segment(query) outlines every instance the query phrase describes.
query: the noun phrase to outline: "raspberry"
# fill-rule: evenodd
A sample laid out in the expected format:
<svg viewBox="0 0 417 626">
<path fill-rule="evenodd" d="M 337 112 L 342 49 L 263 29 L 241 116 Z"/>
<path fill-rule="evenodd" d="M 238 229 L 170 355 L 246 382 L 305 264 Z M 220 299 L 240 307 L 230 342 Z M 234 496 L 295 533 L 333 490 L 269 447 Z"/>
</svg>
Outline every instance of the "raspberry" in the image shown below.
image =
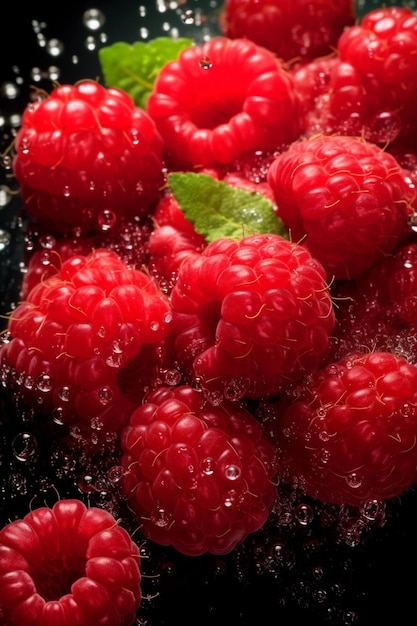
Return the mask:
<svg viewBox="0 0 417 626">
<path fill-rule="evenodd" d="M 318 132 L 360 135 L 366 139 L 391 150 L 393 146 L 403 145 L 415 147 L 416 124 L 413 104 L 417 91 L 417 61 L 415 57 L 417 42 L 417 17 L 410 8 L 391 6 L 377 9 L 366 14 L 361 23 L 348 27 L 341 35 L 337 44 L 337 62 L 333 65 L 329 79 L 327 92 L 310 102 L 311 113 L 304 121 L 308 136 Z"/>
<path fill-rule="evenodd" d="M 299 132 L 296 111 L 297 103 L 291 78 L 272 53 L 248 40 L 242 39 L 214 38 L 200 46 L 193 46 L 180 52 L 178 60 L 167 63 L 159 73 L 147 103 L 147 111 L 154 120 L 165 143 L 165 157 L 170 169 L 190 169 L 194 166 L 206 166 L 220 164 L 230 164 L 241 156 L 258 150 L 273 151 L 295 139 Z"/>
<path fill-rule="evenodd" d="M 401 243 L 393 254 L 380 260 L 354 281 L 343 282 L 332 287 L 332 294 L 337 306 L 337 322 L 332 336 L 330 353 L 333 358 L 340 358 L 348 352 L 366 348 L 370 350 L 380 349 L 393 351 L 406 357 L 408 361 L 417 364 L 417 334 L 416 319 L 417 283 L 417 245 L 414 232 L 413 236 Z"/>
<path fill-rule="evenodd" d="M 119 372 L 138 354 L 143 344 L 157 344 L 169 334 L 170 308 L 167 299 L 146 273 L 129 267 L 111 250 L 99 249 L 87 256 L 75 255 L 63 262 L 58 272 L 37 285 L 11 315 L 7 330 L 10 338 L 6 338 L 0 353 L 1 367 L 11 386 L 15 388 L 28 406 L 39 409 L 59 423 L 78 428 L 87 433 L 95 432 L 96 436 L 118 430 L 125 425 L 133 405 L 120 392 L 117 381 Z"/>
<path fill-rule="evenodd" d="M 309 375 L 294 389 L 278 401 L 274 428 L 278 453 L 288 476 L 298 476 L 303 483 L 306 493 L 325 502 L 358 506 L 370 500 L 389 499 L 400 495 L 416 483 L 417 399 L 417 368 L 404 358 L 385 351 L 351 354 Z"/>
<path fill-rule="evenodd" d="M 131 626 L 135 619 L 137 609 L 141 602 L 141 579 L 139 549 L 109 512 L 93 507 L 88 509 L 80 500 L 63 500 L 56 503 L 52 508 L 44 507 L 33 510 L 22 519 L 11 522 L 0 531 L 0 614 L 7 626 L 19 626 L 23 624 L 45 626 L 89 626 L 94 623 L 109 626 Z"/>
<path fill-rule="evenodd" d="M 172 331 L 174 335 L 178 362 L 194 381 L 202 386 L 214 402 L 224 396 L 257 398 L 271 394 L 279 394 L 289 383 L 320 364 L 327 350 L 329 336 L 335 321 L 332 303 L 321 264 L 301 245 L 289 242 L 279 235 L 268 234 L 247 236 L 238 241 L 224 237 L 208 244 L 201 254 L 185 259 L 179 268 L 177 281 L 171 293 L 173 320 Z"/>
<path fill-rule="evenodd" d="M 313 2 L 309 0 L 266 0 L 262 2 L 258 0 L 226 0 L 220 15 L 219 22 L 221 33 L 230 38 L 245 37 L 275 53 L 278 57 L 287 61 L 304 61 L 328 54 L 337 46 L 337 42 L 344 29 L 354 24 L 355 19 L 351 0 L 320 0 Z"/>
<path fill-rule="evenodd" d="M 408 218 L 412 213 L 411 205 L 415 198 L 415 190 L 406 172 L 400 166 L 394 157 L 374 144 L 349 136 L 321 136 L 293 143 L 288 150 L 278 155 L 271 165 L 268 174 L 268 181 L 274 193 L 279 215 L 289 228 L 293 240 L 301 242 L 323 264 L 329 277 L 340 279 L 357 277 L 372 265 L 376 260 L 393 251 L 401 238 L 409 232 Z"/>
<path fill-rule="evenodd" d="M 26 269 L 23 279 L 20 294 L 22 300 L 26 299 L 31 289 L 37 284 L 57 272 L 64 261 L 72 256 L 79 254 L 86 255 L 99 248 L 104 248 L 112 250 L 126 263 L 139 268 L 145 264 L 148 250 L 148 239 L 152 228 L 148 220 L 139 220 L 129 221 L 121 220 L 110 229 L 104 229 L 101 233 L 86 235 L 81 231 L 77 230 L 75 234 L 69 234 L 65 236 L 55 237 L 46 231 L 40 233 L 38 229 L 30 229 L 26 234 L 30 249 L 25 253 Z"/>
<path fill-rule="evenodd" d="M 107 89 L 93 81 L 86 80 L 73 85 L 59 85 L 46 97 L 28 106 L 24 112 L 21 127 L 15 139 L 16 154 L 14 162 L 14 174 L 20 186 L 21 198 L 29 215 L 55 232 L 65 232 L 79 226 L 97 233 L 105 225 L 121 218 L 131 219 L 151 212 L 159 198 L 159 189 L 163 181 L 162 141 L 151 118 L 142 110 L 136 107 L 129 94 L 114 88 Z"/>
<path fill-rule="evenodd" d="M 197 556 L 207 552 L 214 554 L 225 554 L 231 551 L 250 534 L 260 529 L 266 521 L 276 497 L 275 481 L 278 469 L 274 449 L 265 437 L 260 422 L 237 403 L 226 402 L 215 407 L 202 401 L 202 394 L 185 384 L 174 388 L 162 387 L 148 393 L 143 404 L 134 411 L 129 424 L 122 433 L 122 463 L 126 471 L 124 487 L 129 503 L 140 523 L 140 529 L 147 538 L 162 545 L 171 545 L 180 552 L 192 556 Z"/>
</svg>

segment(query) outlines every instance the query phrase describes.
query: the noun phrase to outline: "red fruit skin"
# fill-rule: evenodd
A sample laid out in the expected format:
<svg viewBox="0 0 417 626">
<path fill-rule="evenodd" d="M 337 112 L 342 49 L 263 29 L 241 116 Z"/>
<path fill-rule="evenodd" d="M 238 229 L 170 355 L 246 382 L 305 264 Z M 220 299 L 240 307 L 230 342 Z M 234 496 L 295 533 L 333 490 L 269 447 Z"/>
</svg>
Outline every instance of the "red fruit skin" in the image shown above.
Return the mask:
<svg viewBox="0 0 417 626">
<path fill-rule="evenodd" d="M 390 499 L 399 496 L 415 484 L 417 477 L 416 463 L 417 419 L 416 403 L 417 397 L 417 368 L 404 358 L 385 351 L 353 353 L 336 362 L 329 363 L 322 369 L 311 374 L 297 387 L 280 399 L 276 407 L 275 443 L 287 477 L 298 476 L 307 494 L 324 502 L 360 506 L 370 500 Z"/>
<path fill-rule="evenodd" d="M 351 0 L 281 0 L 225 0 L 220 16 L 219 23 L 222 33 L 229 38 L 245 37 L 268 49 L 287 62 L 303 62 L 331 53 L 344 29 L 354 24 L 355 18 Z"/>
<path fill-rule="evenodd" d="M 89 626 L 93 623 L 108 626 L 132 626 L 142 599 L 139 549 L 127 533 L 108 512 L 94 507 L 88 508 L 79 500 L 63 500 L 56 503 L 51 509 L 46 507 L 33 510 L 22 519 L 10 523 L 0 531 L 0 610 L 5 626 L 20 626 L 25 623 L 35 626 L 51 626 L 58 623 L 62 626 Z"/>
<path fill-rule="evenodd" d="M 208 244 L 201 254 L 184 260 L 179 269 L 177 281 L 171 293 L 171 302 L 173 318 L 172 333 L 176 336 L 175 343 L 178 363 L 191 379 L 203 388 L 213 403 L 226 396 L 232 398 L 246 397 L 257 398 L 280 393 L 286 386 L 320 364 L 327 350 L 329 336 L 334 326 L 335 318 L 323 267 L 303 246 L 289 242 L 277 234 L 247 236 L 238 241 L 223 238 Z"/>
<path fill-rule="evenodd" d="M 82 255 L 72 256 L 65 261 L 57 272 L 31 290 L 27 299 L 18 306 L 8 320 L 8 335 L 0 350 L 0 361 L 2 372 L 12 388 L 27 405 L 44 413 L 48 418 L 68 427 L 78 428 L 90 436 L 94 432 L 96 437 L 117 431 L 126 424 L 133 405 L 120 391 L 117 378 L 120 372 L 140 351 L 142 345 L 157 344 L 168 335 L 171 312 L 168 300 L 148 275 L 127 265 L 111 250 L 99 249 L 86 256 Z"/>
<path fill-rule="evenodd" d="M 181 52 L 177 60 L 167 63 L 159 73 L 147 103 L 147 109 L 165 143 L 165 160 L 171 169 L 186 169 L 216 165 L 227 165 L 246 154 L 258 151 L 274 151 L 297 137 L 299 130 L 296 113 L 297 102 L 291 78 L 272 53 L 246 39 L 233 39 L 216 37 L 200 46 L 193 46 Z"/>
<path fill-rule="evenodd" d="M 310 110 L 301 123 L 305 134 L 311 136 L 319 132 L 329 134 L 353 134 L 374 142 L 386 150 L 416 149 L 416 139 L 415 101 L 417 94 L 417 61 L 414 54 L 417 44 L 417 17 L 410 8 L 388 6 L 371 11 L 364 16 L 361 22 L 346 28 L 339 38 L 336 50 L 336 60 L 327 79 L 327 88 L 313 100 L 303 100 Z M 302 96 L 303 88 L 300 81 L 303 75 L 293 76 L 297 91 Z"/>
<path fill-rule="evenodd" d="M 236 402 L 226 402 L 215 407 L 204 402 L 201 393 L 185 384 L 170 388 L 163 386 L 147 394 L 144 403 L 134 411 L 129 424 L 122 433 L 121 440 L 123 453 L 121 462 L 126 471 L 124 487 L 131 509 L 136 514 L 141 532 L 149 539 L 161 545 L 172 545 L 177 551 L 190 556 L 198 556 L 207 552 L 220 555 L 229 553 L 250 534 L 260 529 L 266 521 L 276 498 L 277 461 L 274 449 L 264 435 L 260 422 Z"/>
<path fill-rule="evenodd" d="M 358 276 L 370 267 L 375 261 L 392 252 L 402 238 L 410 232 L 408 220 L 413 213 L 412 205 L 415 200 L 415 189 L 406 171 L 402 169 L 394 157 L 376 145 L 356 137 L 335 135 L 315 137 L 293 143 L 288 150 L 278 155 L 271 165 L 268 174 L 268 181 L 273 191 L 277 207 L 277 212 L 289 229 L 293 240 L 302 243 L 324 266 L 330 279 L 351 279 Z"/>
<path fill-rule="evenodd" d="M 336 304 L 337 320 L 330 343 L 329 358 L 337 360 L 349 352 L 366 349 L 373 350 L 390 350 L 402 355 L 413 364 L 417 363 L 417 234 L 412 233 L 410 237 L 403 241 L 392 254 L 376 262 L 369 270 L 353 281 L 342 281 L 332 287 L 332 295 Z"/>
<path fill-rule="evenodd" d="M 101 232 L 103 225 L 121 218 L 130 219 L 152 212 L 159 198 L 159 190 L 163 181 L 162 139 L 157 132 L 153 121 L 145 111 L 136 107 L 129 95 L 115 88 L 107 89 L 94 81 L 86 80 L 73 85 L 59 85 L 47 96 L 29 105 L 24 111 L 21 127 L 15 139 L 16 154 L 13 167 L 15 176 L 19 184 L 22 200 L 29 215 L 55 233 L 64 233 L 78 227 L 93 232 Z"/>
</svg>

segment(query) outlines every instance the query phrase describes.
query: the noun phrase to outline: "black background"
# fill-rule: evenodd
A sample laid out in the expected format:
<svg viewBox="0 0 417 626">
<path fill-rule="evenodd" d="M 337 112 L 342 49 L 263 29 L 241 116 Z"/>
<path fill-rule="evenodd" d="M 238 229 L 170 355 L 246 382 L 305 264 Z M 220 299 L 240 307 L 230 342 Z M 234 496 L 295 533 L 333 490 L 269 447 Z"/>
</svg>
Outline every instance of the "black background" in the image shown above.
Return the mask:
<svg viewBox="0 0 417 626">
<path fill-rule="evenodd" d="M 238 555 L 219 559 L 210 556 L 192 559 L 153 546 L 151 565 L 144 564 L 145 570 L 154 572 L 159 582 L 154 586 L 159 595 L 152 601 L 145 600 L 139 617 L 145 626 L 198 626 L 247 626 L 292 625 L 296 618 L 309 625 L 372 626 L 376 624 L 394 622 L 402 626 L 415 623 L 415 602 L 417 583 L 417 518 L 416 493 L 410 492 L 397 502 L 388 503 L 388 519 L 383 527 L 373 530 L 357 548 L 347 548 L 332 537 L 334 529 L 312 528 L 310 538 L 319 540 L 315 557 L 308 557 L 300 545 L 307 538 L 301 532 L 290 541 L 297 556 L 294 567 L 272 576 L 256 566 L 256 554 L 264 555 L 275 532 L 282 537 L 273 527 L 258 535 Z M 108 44 L 121 40 L 132 43 L 138 39 L 139 27 L 145 23 L 151 28 L 151 36 L 161 36 L 160 20 L 153 3 L 116 0 L 112 2 L 36 3 L 6 2 L 1 9 L 0 84 L 19 76 L 23 79 L 18 100 L 13 102 L 0 101 L 0 112 L 24 106 L 31 83 L 30 72 L 34 65 L 44 69 L 55 63 L 61 70 L 60 82 L 69 82 L 88 77 L 95 78 L 101 73 L 96 52 L 86 51 L 84 41 L 89 33 L 82 23 L 84 10 L 99 7 L 107 18 L 102 31 L 108 34 Z M 15 300 L 19 273 L 16 269 L 21 241 L 18 235 L 14 249 L 1 259 L 1 314 L 6 313 L 7 299 Z M 65 47 L 62 58 L 53 59 L 38 45 L 31 20 L 45 21 L 45 37 L 61 39 Z M 0 213 L 0 226 L 8 226 L 18 205 L 16 199 L 7 210 Z M 2 518 L 13 517 L 16 503 L 5 500 Z M 319 565 L 323 568 L 324 580 L 314 585 L 311 570 Z M 138 7 L 142 4 L 149 10 L 146 20 L 139 18 Z M 3 407 L 9 419 L 14 410 L 5 400 Z M 3 443 L 2 460 L 8 456 L 8 438 Z M 184 9 L 202 6 L 202 2 L 188 2 Z M 75 65 L 69 61 L 73 54 L 79 55 L 79 64 Z M 152 593 L 153 583 L 144 584 L 145 593 Z M 325 592 L 321 601 L 317 589 Z M 0 472 L 7 465 L 2 462 Z"/>
</svg>

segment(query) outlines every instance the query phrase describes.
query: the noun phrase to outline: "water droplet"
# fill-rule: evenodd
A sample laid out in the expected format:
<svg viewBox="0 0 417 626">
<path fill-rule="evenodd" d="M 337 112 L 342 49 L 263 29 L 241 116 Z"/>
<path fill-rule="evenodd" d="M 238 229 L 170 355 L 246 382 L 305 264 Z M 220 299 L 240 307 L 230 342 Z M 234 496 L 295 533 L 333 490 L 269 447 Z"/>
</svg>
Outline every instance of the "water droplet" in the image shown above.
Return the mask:
<svg viewBox="0 0 417 626">
<path fill-rule="evenodd" d="M 13 440 L 12 445 L 12 451 L 14 456 L 17 460 L 22 462 L 26 462 L 33 458 L 36 454 L 37 450 L 37 440 L 35 436 L 31 433 L 27 432 L 22 432 L 17 435 Z"/>
<path fill-rule="evenodd" d="M 199 63 L 200 67 L 204 70 L 210 69 L 212 67 L 212 63 L 209 57 L 208 56 L 204 56 L 200 58 Z"/>
<path fill-rule="evenodd" d="M 117 221 L 117 216 L 113 211 L 105 209 L 98 216 L 98 220 L 99 228 L 104 232 L 111 230 L 115 225 Z"/>
<path fill-rule="evenodd" d="M 39 376 L 36 381 L 36 386 L 38 390 L 44 393 L 47 393 L 51 391 L 53 387 L 53 382 L 52 378 L 48 375 L 46 374 L 42 374 L 44 375 Z"/>
<path fill-rule="evenodd" d="M 352 472 L 351 474 L 347 476 L 345 480 L 349 486 L 350 487 L 354 489 L 358 488 L 362 485 L 363 479 L 361 475 L 355 472 Z"/>
<path fill-rule="evenodd" d="M 306 526 L 311 523 L 314 517 L 314 512 L 312 508 L 307 504 L 301 503 L 296 507 L 295 512 L 295 518 L 301 526 Z"/>
<path fill-rule="evenodd" d="M 215 465 L 216 464 L 213 458 L 209 457 L 205 457 L 201 462 L 201 470 L 204 474 L 208 475 L 212 475 L 214 471 Z"/>
<path fill-rule="evenodd" d="M 112 401 L 113 397 L 113 391 L 110 387 L 106 386 L 102 388 L 101 388 L 98 393 L 98 397 L 101 404 L 104 406 L 108 405 Z"/>
<path fill-rule="evenodd" d="M 170 523 L 170 516 L 164 508 L 160 507 L 159 507 L 151 513 L 151 519 L 153 523 L 157 526 L 162 528 L 167 527 Z"/>
<path fill-rule="evenodd" d="M 52 56 L 56 57 L 63 53 L 64 49 L 64 47 L 63 43 L 59 40 L 55 38 L 48 40 L 46 48 L 49 54 Z"/>
<path fill-rule="evenodd" d="M 84 26 L 90 30 L 95 31 L 100 29 L 104 24 L 106 20 L 105 16 L 102 11 L 93 8 L 85 11 L 83 15 L 83 22 Z"/>
<path fill-rule="evenodd" d="M 108 478 L 111 483 L 116 484 L 120 482 L 124 476 L 124 468 L 121 466 L 113 466 L 108 470 L 107 474 Z"/>
<path fill-rule="evenodd" d="M 9 245 L 11 240 L 11 234 L 6 231 L 2 229 L 0 229 L 0 252 L 1 252 L 6 249 Z"/>
<path fill-rule="evenodd" d="M 233 481 L 238 479 L 241 475 L 241 471 L 239 467 L 235 465 L 230 465 L 226 467 L 225 473 L 225 477 L 229 480 Z"/>
</svg>

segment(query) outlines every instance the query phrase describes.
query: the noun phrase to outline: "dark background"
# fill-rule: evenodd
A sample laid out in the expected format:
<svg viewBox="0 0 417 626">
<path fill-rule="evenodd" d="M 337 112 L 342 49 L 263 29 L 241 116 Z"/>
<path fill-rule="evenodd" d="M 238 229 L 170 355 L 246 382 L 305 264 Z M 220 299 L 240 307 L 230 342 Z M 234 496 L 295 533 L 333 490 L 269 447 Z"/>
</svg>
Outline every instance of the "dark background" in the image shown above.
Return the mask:
<svg viewBox="0 0 417 626">
<path fill-rule="evenodd" d="M 185 558 L 172 551 L 153 547 L 149 562 L 144 561 L 144 570 L 155 575 L 156 584 L 144 581 L 145 593 L 157 592 L 157 599 L 144 602 L 140 617 L 142 626 L 242 626 L 291 625 L 297 619 L 308 625 L 373 626 L 379 623 L 415 624 L 417 536 L 416 530 L 417 518 L 416 493 L 410 492 L 399 501 L 388 503 L 387 520 L 381 528 L 374 528 L 355 548 L 338 541 L 335 524 L 313 526 L 308 530 L 295 532 L 271 526 L 249 541 L 246 547 L 230 557 Z M 84 43 L 87 35 L 94 35 L 82 24 L 82 15 L 87 9 L 100 8 L 106 16 L 106 23 L 100 31 L 108 35 L 107 45 L 120 40 L 132 43 L 138 39 L 139 28 L 145 24 L 150 30 L 150 36 L 161 36 L 161 16 L 151 2 L 113 0 L 113 2 L 35 3 L 7 2 L 0 9 L 0 84 L 18 79 L 19 93 L 16 99 L 0 98 L 0 113 L 7 115 L 22 108 L 26 104 L 31 83 L 31 70 L 35 65 L 43 71 L 55 64 L 61 69 L 60 82 L 72 82 L 82 78 L 95 78 L 101 74 L 96 53 L 86 50 Z M 0 257 L 1 315 L 6 312 L 10 302 L 16 301 L 21 273 L 17 267 L 21 258 L 22 234 L 14 221 L 19 206 L 17 197 L 0 214 L 0 227 L 11 229 L 12 244 Z M 42 32 L 46 38 L 59 38 L 65 46 L 60 58 L 52 58 L 38 43 L 32 23 L 33 19 L 45 23 Z M 267 569 L 266 562 L 281 541 L 292 549 L 291 565 Z M 2 519 L 12 518 L 17 507 L 25 508 L 26 500 L 3 500 Z M 3 437 L 0 459 L 8 458 L 9 438 Z M 172 10 L 163 15 L 173 24 L 181 24 L 179 16 Z M 184 10 L 203 6 L 210 7 L 209 3 L 191 1 L 182 6 Z M 6 400 L 2 405 L 9 418 L 14 410 Z M 138 8 L 141 4 L 147 8 L 147 18 L 140 18 Z M 80 57 L 76 66 L 70 61 L 74 53 Z M 211 9 L 209 19 L 214 20 L 215 10 Z M 184 28 L 184 37 L 193 33 Z M 0 461 L 0 472 L 7 464 Z"/>
</svg>

